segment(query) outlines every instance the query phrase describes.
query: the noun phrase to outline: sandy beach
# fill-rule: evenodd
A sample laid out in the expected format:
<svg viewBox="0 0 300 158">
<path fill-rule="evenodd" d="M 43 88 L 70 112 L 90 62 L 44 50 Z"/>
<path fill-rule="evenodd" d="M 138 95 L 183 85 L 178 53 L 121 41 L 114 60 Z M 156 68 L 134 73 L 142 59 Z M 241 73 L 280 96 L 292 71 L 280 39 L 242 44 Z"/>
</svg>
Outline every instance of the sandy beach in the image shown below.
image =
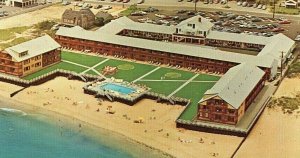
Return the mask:
<svg viewBox="0 0 300 158">
<path fill-rule="evenodd" d="M 278 106 L 274 109 L 266 108 L 262 115 L 245 141 L 237 153 L 235 157 L 238 158 L 251 158 L 255 157 L 278 158 L 296 158 L 300 157 L 300 127 L 300 114 L 299 110 L 291 114 L 283 114 L 282 110 Z M 285 78 L 281 84 L 274 97 L 279 97 L 284 96 L 295 97 L 296 93 L 300 93 L 300 78 Z"/>
<path fill-rule="evenodd" d="M 92 125 L 118 133 L 136 141 L 160 150 L 175 157 L 213 157 L 214 152 L 217 157 L 230 157 L 242 139 L 239 137 L 214 134 L 177 129 L 174 122 L 184 108 L 184 107 L 176 105 L 174 106 L 158 103 L 154 101 L 146 99 L 141 101 L 132 107 L 121 103 L 103 101 L 100 103 L 92 96 L 84 94 L 82 88 L 85 83 L 80 81 L 69 80 L 63 77 L 59 77 L 55 79 L 38 86 L 29 87 L 12 98 L 11 100 L 27 104 L 37 109 L 41 108 L 49 111 L 57 113 L 86 122 Z M 9 91 L 1 91 L 1 96 L 8 97 L 11 92 L 18 88 L 10 84 L 2 83 Z M 114 114 L 107 114 L 106 110 L 108 106 L 112 106 L 112 109 L 117 112 Z M 140 117 L 144 117 L 144 123 L 138 124 L 132 121 Z M 202 138 L 204 143 L 198 141 Z M 15 87 L 11 90 L 9 87 Z"/>
</svg>

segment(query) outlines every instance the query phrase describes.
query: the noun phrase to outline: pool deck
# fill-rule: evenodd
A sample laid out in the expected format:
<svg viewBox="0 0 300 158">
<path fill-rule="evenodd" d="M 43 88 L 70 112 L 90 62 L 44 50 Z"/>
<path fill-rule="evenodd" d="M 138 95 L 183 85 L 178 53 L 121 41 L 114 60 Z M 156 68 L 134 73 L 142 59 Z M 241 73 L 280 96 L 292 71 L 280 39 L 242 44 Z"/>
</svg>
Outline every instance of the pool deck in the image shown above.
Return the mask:
<svg viewBox="0 0 300 158">
<path fill-rule="evenodd" d="M 103 97 L 108 99 L 111 101 L 118 101 L 126 104 L 133 105 L 138 101 L 143 98 L 143 97 L 150 89 L 150 88 L 127 82 L 122 80 L 116 79 L 106 79 L 102 81 L 97 81 L 87 85 L 83 87 L 84 91 L 84 93 L 93 95 L 96 97 Z M 110 84 L 117 86 L 130 89 L 130 91 L 126 92 L 119 91 L 115 89 L 114 88 L 114 87 L 103 88 L 103 86 L 107 86 L 105 85 Z"/>
<path fill-rule="evenodd" d="M 200 131 L 215 133 L 223 134 L 240 136 L 242 137 L 247 136 L 256 123 L 267 104 L 270 98 L 275 91 L 276 87 L 272 85 L 266 85 L 259 94 L 249 108 L 248 108 L 243 117 L 237 124 L 238 125 L 229 125 L 217 123 L 206 121 L 197 120 L 195 119 L 192 121 L 185 120 L 179 119 L 176 120 L 176 126 L 180 128 L 185 128 Z"/>
</svg>

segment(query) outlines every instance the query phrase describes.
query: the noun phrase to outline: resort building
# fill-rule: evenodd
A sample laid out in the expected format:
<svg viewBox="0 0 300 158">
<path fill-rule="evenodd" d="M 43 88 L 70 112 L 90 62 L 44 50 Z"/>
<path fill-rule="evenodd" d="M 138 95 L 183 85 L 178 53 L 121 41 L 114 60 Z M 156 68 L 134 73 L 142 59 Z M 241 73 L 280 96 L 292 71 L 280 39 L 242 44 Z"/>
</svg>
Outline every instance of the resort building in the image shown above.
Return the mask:
<svg viewBox="0 0 300 158">
<path fill-rule="evenodd" d="M 260 69 L 254 65 L 245 63 L 239 65 L 232 68 L 224 74 L 220 80 L 210 89 L 206 91 L 203 97 L 198 104 L 198 112 L 197 119 L 199 120 L 215 122 L 220 123 L 231 124 L 235 125 L 243 116 L 245 112 L 251 104 L 255 98 L 264 86 L 265 82 L 264 78 L 265 72 Z"/>
<path fill-rule="evenodd" d="M 143 61 L 151 61 L 158 63 L 189 68 L 212 72 L 220 73 L 224 74 L 232 67 L 245 62 L 251 63 L 257 66 L 266 72 L 266 79 L 271 79 L 275 77 L 277 73 L 277 68 L 284 64 L 290 57 L 296 43 L 281 33 L 272 37 L 266 37 L 242 34 L 220 32 L 212 30 L 213 24 L 206 19 L 200 16 L 195 16 L 183 21 L 176 26 L 166 26 L 135 22 L 126 17 L 122 17 L 109 23 L 95 31 L 88 31 L 78 26 L 72 28 L 60 27 L 56 34 L 56 39 L 62 46 L 66 48 L 84 51 L 90 51 L 95 53 L 116 56 L 121 56 L 129 59 L 133 59 Z M 241 49 L 258 51 L 258 55 L 252 55 L 235 53 L 218 49 L 222 47 L 236 49 Z M 286 44 L 277 44 L 282 41 Z"/>
<path fill-rule="evenodd" d="M 29 6 L 36 5 L 38 4 L 38 0 L 5 0 L 6 5 L 8 6 L 17 7 L 21 7 L 21 8 Z"/>
<path fill-rule="evenodd" d="M 61 60 L 60 51 L 60 45 L 53 39 L 48 35 L 44 35 L 46 36 L 39 37 L 35 39 L 19 44 L 5 49 L 5 50 L 0 51 L 0 72 L 3 73 L 20 77 L 33 73 L 47 66 L 51 65 L 60 61 Z"/>
<path fill-rule="evenodd" d="M 79 26 L 86 29 L 91 27 L 94 25 L 95 21 L 95 16 L 93 12 L 88 8 L 86 9 L 75 10 L 69 9 L 65 10 L 65 11 L 62 16 L 61 23 L 65 25 L 72 26 Z"/>
</svg>

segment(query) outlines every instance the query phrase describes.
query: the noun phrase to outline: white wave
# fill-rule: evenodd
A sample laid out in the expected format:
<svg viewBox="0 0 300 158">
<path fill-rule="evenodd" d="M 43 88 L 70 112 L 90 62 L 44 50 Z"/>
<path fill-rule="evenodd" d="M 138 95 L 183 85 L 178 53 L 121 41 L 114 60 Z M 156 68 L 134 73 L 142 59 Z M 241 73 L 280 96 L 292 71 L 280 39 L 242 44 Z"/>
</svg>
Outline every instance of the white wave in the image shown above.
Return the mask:
<svg viewBox="0 0 300 158">
<path fill-rule="evenodd" d="M 13 113 L 19 113 L 23 115 L 23 116 L 27 115 L 27 113 L 21 110 L 10 108 L 0 108 L 0 110 Z"/>
</svg>

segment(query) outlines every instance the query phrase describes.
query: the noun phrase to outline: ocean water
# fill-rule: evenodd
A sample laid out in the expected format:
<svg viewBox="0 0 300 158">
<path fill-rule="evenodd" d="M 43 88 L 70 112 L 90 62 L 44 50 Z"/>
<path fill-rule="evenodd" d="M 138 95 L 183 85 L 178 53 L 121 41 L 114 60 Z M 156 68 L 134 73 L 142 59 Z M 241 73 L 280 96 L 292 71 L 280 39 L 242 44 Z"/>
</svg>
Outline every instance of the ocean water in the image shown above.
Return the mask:
<svg viewBox="0 0 300 158">
<path fill-rule="evenodd" d="M 80 128 L 78 123 L 66 123 L 60 120 L 54 121 L 46 116 L 38 114 L 27 114 L 22 111 L 12 109 L 0 108 L 0 158 L 123 158 L 146 157 L 153 158 L 164 157 L 161 153 L 157 153 L 138 144 L 120 137 L 111 135 L 110 132 L 86 128 L 82 125 Z M 93 133 L 98 136 L 92 136 L 91 133 Z"/>
</svg>

